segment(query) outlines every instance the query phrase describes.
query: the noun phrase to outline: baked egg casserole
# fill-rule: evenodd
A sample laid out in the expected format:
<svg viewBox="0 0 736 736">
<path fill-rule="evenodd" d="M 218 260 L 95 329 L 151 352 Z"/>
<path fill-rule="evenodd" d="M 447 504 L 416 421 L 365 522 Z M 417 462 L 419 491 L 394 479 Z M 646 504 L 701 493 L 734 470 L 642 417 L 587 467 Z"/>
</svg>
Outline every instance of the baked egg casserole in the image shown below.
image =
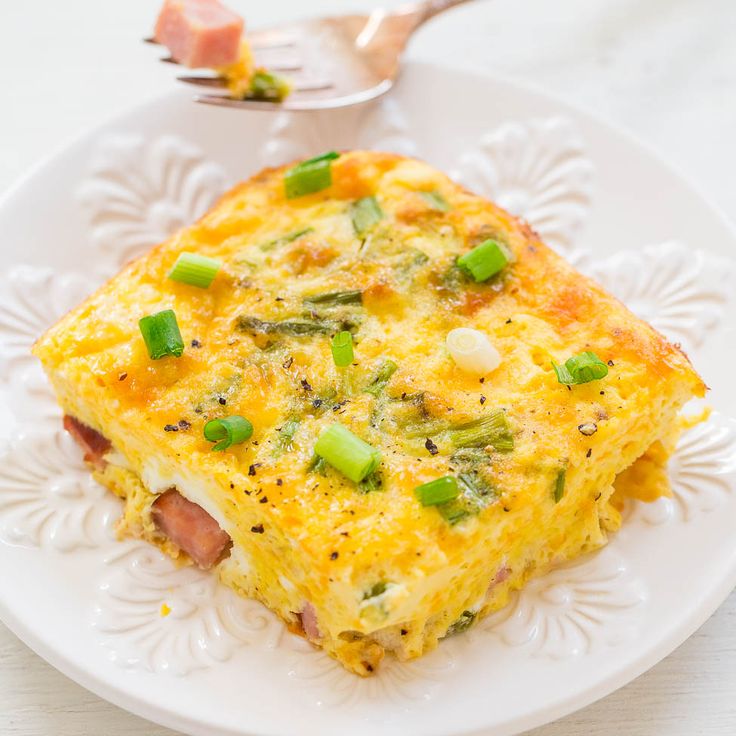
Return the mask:
<svg viewBox="0 0 736 736">
<path fill-rule="evenodd" d="M 528 226 L 421 161 L 390 154 L 355 150 L 264 171 L 227 193 L 208 214 L 128 266 L 45 334 L 34 346 L 63 408 L 65 425 L 82 447 L 95 478 L 125 500 L 118 534 L 145 538 L 182 563 L 211 569 L 239 594 L 260 600 L 297 632 L 361 676 L 374 672 L 387 651 L 403 660 L 419 656 L 506 604 L 510 593 L 557 564 L 601 547 L 620 524 L 620 495 L 657 477 L 657 494 L 668 492 L 661 470 L 676 440 L 680 407 L 706 390 L 684 353 L 548 248 Z"/>
</svg>

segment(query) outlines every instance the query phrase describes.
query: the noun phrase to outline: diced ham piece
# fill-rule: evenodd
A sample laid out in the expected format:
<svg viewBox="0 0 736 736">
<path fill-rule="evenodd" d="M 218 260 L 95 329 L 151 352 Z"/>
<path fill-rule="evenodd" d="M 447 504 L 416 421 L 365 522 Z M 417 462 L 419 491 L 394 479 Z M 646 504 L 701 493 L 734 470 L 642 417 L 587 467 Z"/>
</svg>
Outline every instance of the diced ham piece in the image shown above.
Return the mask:
<svg viewBox="0 0 736 736">
<path fill-rule="evenodd" d="M 319 629 L 316 611 L 310 602 L 306 602 L 303 607 L 300 616 L 302 627 L 308 639 L 315 641 L 319 641 L 322 637 L 321 633 Z"/>
<path fill-rule="evenodd" d="M 498 571 L 493 581 L 495 585 L 499 584 L 507 580 L 511 574 L 511 570 L 504 564 Z"/>
<path fill-rule="evenodd" d="M 109 452 L 112 446 L 110 441 L 97 431 L 79 421 L 75 418 L 69 415 L 65 415 L 63 419 L 63 426 L 84 451 L 84 460 L 100 470 L 104 469 L 107 463 L 104 459 L 104 455 Z"/>
<path fill-rule="evenodd" d="M 163 493 L 152 505 L 152 516 L 157 528 L 179 547 L 188 554 L 201 569 L 208 569 L 218 561 L 231 541 L 229 535 L 220 528 L 216 520 L 200 506 L 186 499 L 174 488 Z"/>
<path fill-rule="evenodd" d="M 496 586 L 508 579 L 511 573 L 511 569 L 504 563 L 498 570 L 495 576 L 491 581 L 487 590 L 486 596 L 488 597 L 492 592 Z"/>
<path fill-rule="evenodd" d="M 157 20 L 155 30 L 155 39 L 168 48 L 174 60 L 188 67 L 219 67 L 236 62 L 239 56 L 240 44 L 244 26 L 243 19 L 216 0 L 165 0 Z"/>
</svg>

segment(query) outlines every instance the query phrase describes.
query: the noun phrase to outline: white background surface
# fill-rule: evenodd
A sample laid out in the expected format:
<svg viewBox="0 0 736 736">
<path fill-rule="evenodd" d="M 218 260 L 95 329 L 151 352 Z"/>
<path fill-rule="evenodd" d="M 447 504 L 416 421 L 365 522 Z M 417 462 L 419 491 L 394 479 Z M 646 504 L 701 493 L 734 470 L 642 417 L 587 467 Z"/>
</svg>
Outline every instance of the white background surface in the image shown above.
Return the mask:
<svg viewBox="0 0 736 736">
<path fill-rule="evenodd" d="M 686 173 L 730 217 L 736 220 L 736 4 L 731 0 L 485 0 L 454 11 L 421 30 L 408 54 L 424 61 L 446 59 L 456 66 L 479 67 L 534 83 L 631 130 Z M 157 51 L 136 41 L 150 30 L 158 5 L 154 0 L 126 0 L 117 4 L 98 0 L 24 0 L 15 3 L 0 0 L 0 188 L 6 188 L 32 165 L 84 129 L 142 99 L 169 88 L 174 68 L 154 63 Z M 534 736 L 712 736 L 732 736 L 736 731 L 736 597 L 734 593 L 709 622 L 676 652 L 629 686 L 581 712 L 533 732 Z M 0 735 L 5 736 L 115 736 L 172 734 L 101 701 L 53 670 L 0 625 Z M 231 0 L 254 27 L 300 15 L 356 10 L 376 5 L 365 0 L 269 0 L 268 4 Z"/>
</svg>

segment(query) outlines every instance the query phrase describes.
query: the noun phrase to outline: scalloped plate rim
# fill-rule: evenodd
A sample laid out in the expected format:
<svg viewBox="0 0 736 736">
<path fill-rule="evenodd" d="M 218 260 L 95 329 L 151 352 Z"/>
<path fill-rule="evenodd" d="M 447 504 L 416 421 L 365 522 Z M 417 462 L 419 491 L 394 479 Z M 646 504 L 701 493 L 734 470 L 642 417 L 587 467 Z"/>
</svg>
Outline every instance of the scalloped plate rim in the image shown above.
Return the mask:
<svg viewBox="0 0 736 736">
<path fill-rule="evenodd" d="M 679 185 L 688 189 L 693 197 L 697 198 L 732 236 L 736 239 L 736 226 L 722 209 L 711 201 L 703 186 L 690 180 L 684 170 L 665 157 L 654 145 L 639 138 L 625 127 L 568 100 L 557 96 L 539 85 L 497 72 L 490 72 L 477 64 L 457 65 L 450 63 L 440 65 L 414 60 L 405 60 L 404 66 L 419 69 L 447 71 L 489 80 L 494 83 L 544 99 L 548 103 L 557 105 L 576 116 L 585 118 L 623 140 L 627 145 L 637 148 L 641 154 L 679 180 Z M 182 90 L 174 89 L 165 93 L 151 95 L 139 103 L 101 117 L 65 141 L 57 145 L 48 153 L 32 164 L 30 168 L 0 194 L 0 212 L 12 203 L 12 199 L 19 195 L 46 167 L 62 155 L 70 154 L 88 140 L 122 118 L 131 117 L 169 99 L 173 100 L 191 96 Z"/>
<path fill-rule="evenodd" d="M 674 650 L 705 622 L 736 585 L 736 548 L 730 559 L 722 562 L 725 572 L 717 585 L 713 585 L 706 597 L 691 605 L 687 617 L 671 619 L 658 645 L 637 656 L 632 662 L 625 661 L 605 677 L 543 709 L 522 715 L 495 728 L 493 736 L 502 736 L 538 726 L 590 704 L 636 678 Z M 180 716 L 173 710 L 128 693 L 117 683 L 108 683 L 98 678 L 85 667 L 55 651 L 52 645 L 14 615 L 3 594 L 0 594 L 0 619 L 29 646 L 52 665 L 92 692 L 131 712 L 166 726 L 191 733 L 213 736 L 213 725 L 189 716 Z M 472 77 L 481 83 L 485 81 L 542 99 L 575 117 L 586 119 L 634 149 L 669 176 L 678 180 L 678 185 L 688 191 L 734 239 L 736 234 L 728 217 L 705 196 L 701 190 L 651 146 L 639 140 L 629 132 L 593 113 L 579 108 L 535 86 L 469 66 L 462 68 L 446 65 L 442 67 L 427 63 L 407 62 L 410 66 L 428 73 L 435 69 Z M 185 92 L 173 91 L 164 95 L 154 96 L 133 107 L 111 114 L 100 122 L 87 128 L 40 160 L 0 196 L 0 214 L 5 211 L 42 177 L 44 170 L 58 159 L 77 154 L 91 139 L 115 123 L 131 119 L 171 100 L 183 98 Z M 217 734 L 240 736 L 250 732 L 215 726 Z M 457 736 L 480 736 L 486 729 L 456 730 Z M 259 729 L 259 736 L 278 736 L 281 731 Z"/>
<path fill-rule="evenodd" d="M 687 620 L 672 624 L 658 647 L 652 649 L 634 665 L 623 664 L 602 681 L 597 682 L 584 691 L 573 694 L 553 706 L 524 716 L 494 730 L 493 736 L 510 736 L 551 722 L 587 706 L 628 684 L 654 666 L 678 647 L 702 626 L 736 586 L 736 553 L 734 553 L 730 578 L 724 575 L 723 581 Z M 92 675 L 73 661 L 60 655 L 12 614 L 0 597 L 0 620 L 37 654 L 58 670 L 94 694 L 136 715 L 163 726 L 197 736 L 215 736 L 211 724 L 188 717 L 183 718 L 170 710 L 163 710 L 155 704 L 130 695 L 118 686 L 110 685 Z M 248 732 L 217 727 L 216 736 L 287 736 L 284 731 Z M 453 736 L 489 736 L 487 729 L 457 730 Z"/>
</svg>

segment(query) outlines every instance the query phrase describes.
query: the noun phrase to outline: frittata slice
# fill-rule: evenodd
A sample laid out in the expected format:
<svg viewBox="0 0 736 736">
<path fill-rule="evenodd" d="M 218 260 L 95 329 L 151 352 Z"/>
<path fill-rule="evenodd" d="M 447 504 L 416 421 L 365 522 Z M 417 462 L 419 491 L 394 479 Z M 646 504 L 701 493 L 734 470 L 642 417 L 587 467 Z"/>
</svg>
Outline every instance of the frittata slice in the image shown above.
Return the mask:
<svg viewBox="0 0 736 736">
<path fill-rule="evenodd" d="M 681 405 L 706 389 L 683 353 L 543 244 L 529 227 L 423 162 L 391 154 L 357 151 L 263 172 L 230 191 L 206 216 L 134 262 L 46 333 L 35 346 L 67 416 L 66 425 L 84 447 L 96 478 L 126 500 L 119 530 L 157 543 L 172 556 L 214 568 L 224 583 L 260 601 L 358 675 L 373 673 L 387 650 L 402 659 L 417 657 L 506 603 L 510 592 L 553 565 L 601 547 L 621 520 L 612 498 L 614 479 L 651 447 L 670 448 Z M 460 327 L 466 336 L 448 352 L 447 334 Z"/>
</svg>

